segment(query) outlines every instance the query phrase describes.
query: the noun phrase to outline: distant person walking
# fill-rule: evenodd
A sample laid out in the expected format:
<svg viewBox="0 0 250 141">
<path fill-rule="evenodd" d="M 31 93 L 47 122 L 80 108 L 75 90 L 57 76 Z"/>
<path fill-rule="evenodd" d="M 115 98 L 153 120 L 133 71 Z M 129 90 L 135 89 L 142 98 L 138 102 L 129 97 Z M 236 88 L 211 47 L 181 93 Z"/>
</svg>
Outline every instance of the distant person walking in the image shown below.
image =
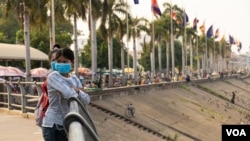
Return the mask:
<svg viewBox="0 0 250 141">
<path fill-rule="evenodd" d="M 190 76 L 191 75 L 186 75 L 186 82 L 190 82 L 191 81 Z"/>
<path fill-rule="evenodd" d="M 236 96 L 235 92 L 232 92 L 232 97 L 231 101 L 234 105 L 235 101 L 235 96 Z"/>
</svg>

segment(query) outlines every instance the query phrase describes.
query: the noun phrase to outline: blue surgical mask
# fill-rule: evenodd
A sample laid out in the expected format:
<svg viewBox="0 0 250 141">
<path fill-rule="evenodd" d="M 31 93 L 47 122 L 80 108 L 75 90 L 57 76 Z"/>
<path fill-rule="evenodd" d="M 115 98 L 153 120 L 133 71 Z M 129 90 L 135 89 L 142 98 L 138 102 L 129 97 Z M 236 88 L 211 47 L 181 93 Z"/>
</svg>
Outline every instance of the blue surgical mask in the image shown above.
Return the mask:
<svg viewBox="0 0 250 141">
<path fill-rule="evenodd" d="M 56 63 L 55 66 L 55 70 L 56 70 L 61 74 L 66 74 L 70 72 L 72 68 L 71 63 Z"/>
<path fill-rule="evenodd" d="M 52 61 L 51 64 L 51 68 L 52 70 L 56 70 L 55 67 L 56 61 Z"/>
</svg>

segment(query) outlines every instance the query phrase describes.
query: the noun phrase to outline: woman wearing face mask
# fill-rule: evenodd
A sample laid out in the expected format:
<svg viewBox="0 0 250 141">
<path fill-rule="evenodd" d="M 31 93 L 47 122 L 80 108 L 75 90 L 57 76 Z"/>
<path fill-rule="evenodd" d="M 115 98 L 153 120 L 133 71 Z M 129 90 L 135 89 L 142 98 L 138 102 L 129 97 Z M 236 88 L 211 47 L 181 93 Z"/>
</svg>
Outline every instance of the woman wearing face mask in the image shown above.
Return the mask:
<svg viewBox="0 0 250 141">
<path fill-rule="evenodd" d="M 68 139 L 63 127 L 63 121 L 65 116 L 69 111 L 69 107 L 67 101 L 68 98 L 73 97 L 78 97 L 81 102 L 86 105 L 90 103 L 90 99 L 89 95 L 85 93 L 81 90 L 82 86 L 80 80 L 74 75 L 70 74 L 71 70 L 72 70 L 72 66 L 74 63 L 74 54 L 71 50 L 67 48 L 64 48 L 59 50 L 56 54 L 56 58 L 55 69 L 56 71 L 51 72 L 48 76 L 47 85 L 49 101 L 49 106 L 46 112 L 44 117 L 42 126 L 43 130 L 43 136 L 45 141 L 67 141 Z"/>
<path fill-rule="evenodd" d="M 62 47 L 58 44 L 56 44 L 53 46 L 53 50 L 50 51 L 48 55 L 50 64 L 51 65 L 51 69 L 50 69 L 49 73 L 53 71 L 54 69 L 55 71 L 55 67 L 56 59 L 55 61 L 56 56 L 56 52 Z"/>
</svg>

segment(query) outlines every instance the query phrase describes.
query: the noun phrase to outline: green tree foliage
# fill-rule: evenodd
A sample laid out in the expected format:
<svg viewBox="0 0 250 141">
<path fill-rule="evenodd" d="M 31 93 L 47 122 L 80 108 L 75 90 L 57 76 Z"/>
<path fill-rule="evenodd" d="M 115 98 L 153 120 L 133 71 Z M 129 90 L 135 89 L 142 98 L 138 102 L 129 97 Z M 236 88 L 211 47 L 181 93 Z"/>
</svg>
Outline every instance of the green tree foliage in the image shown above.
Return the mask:
<svg viewBox="0 0 250 141">
<path fill-rule="evenodd" d="M 14 15 L 12 10 L 11 13 L 13 14 L 11 14 L 7 17 L 4 16 L 3 9 L 2 11 L 0 7 L 0 30 L 2 34 L 0 36 L 0 42 L 4 43 L 8 43 L 13 44 L 16 42 L 16 31 L 21 28 L 21 26 L 18 22 L 18 21 Z"/>
<path fill-rule="evenodd" d="M 143 66 L 145 71 L 149 71 L 151 70 L 150 61 L 150 44 L 145 44 L 147 45 L 144 45 L 142 49 L 143 49 L 143 54 L 142 52 L 141 59 L 140 58 L 139 63 Z M 182 54 L 181 50 L 181 46 L 182 46 L 180 41 L 176 40 L 174 43 L 175 57 L 175 67 L 180 69 L 182 61 L 181 54 Z M 162 48 L 162 67 L 165 68 L 166 68 L 166 48 L 165 44 L 161 44 Z M 155 66 L 157 71 L 158 71 L 158 67 L 159 65 L 157 60 L 159 55 L 157 55 L 158 53 L 158 49 L 156 44 L 155 46 L 155 57 L 156 55 L 155 61 L 156 59 Z M 169 57 L 170 61 L 169 62 L 171 62 L 171 54 L 170 52 Z M 170 68 L 172 67 L 170 63 Z"/>
<path fill-rule="evenodd" d="M 7 39 L 3 32 L 0 32 L 0 42 L 5 43 L 7 43 Z"/>
<path fill-rule="evenodd" d="M 108 45 L 107 40 L 103 39 L 101 36 L 100 32 L 97 32 L 97 48 L 98 52 L 97 57 L 97 64 L 98 68 L 108 68 Z M 121 48 L 119 42 L 115 37 L 113 40 L 113 44 L 114 48 L 113 49 L 114 55 L 113 60 L 114 64 L 114 68 L 121 68 L 121 54 L 120 56 Z M 81 59 L 83 59 L 79 62 L 82 62 L 84 67 L 86 67 L 90 68 L 91 66 L 91 49 L 90 42 L 88 39 L 88 44 L 84 47 L 84 51 L 83 51 Z M 127 55 L 126 53 L 125 55 Z"/>
<path fill-rule="evenodd" d="M 24 37 L 23 28 L 19 23 L 17 18 L 12 10 L 10 10 L 9 13 L 8 17 L 3 16 L 3 14 L 0 14 L 0 41 L 1 43 L 18 44 L 24 44 Z M 45 53 L 47 55 L 50 50 L 50 46 L 49 25 L 48 20 L 47 23 L 39 25 L 34 25 L 30 27 L 30 46 L 35 48 Z M 71 38 L 72 33 L 73 31 L 73 27 L 69 20 L 64 19 L 64 20 L 57 21 L 55 25 L 55 33 L 56 33 L 55 37 L 56 42 L 60 44 L 62 48 L 63 47 L 70 47 L 70 46 L 73 42 Z M 41 66 L 40 61 L 32 61 L 31 64 L 32 68 L 39 67 Z M 49 63 L 43 63 L 44 67 L 49 67 Z M 26 63 L 22 63 L 23 65 Z M 1 10 L 0 13 L 2 12 Z"/>
</svg>

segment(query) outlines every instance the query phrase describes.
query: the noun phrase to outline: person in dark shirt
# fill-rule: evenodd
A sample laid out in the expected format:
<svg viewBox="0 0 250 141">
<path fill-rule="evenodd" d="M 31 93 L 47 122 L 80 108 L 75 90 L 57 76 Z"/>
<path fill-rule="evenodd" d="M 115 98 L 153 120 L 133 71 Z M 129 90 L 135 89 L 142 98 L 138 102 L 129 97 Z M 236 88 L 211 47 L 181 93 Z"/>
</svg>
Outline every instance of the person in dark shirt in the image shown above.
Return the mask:
<svg viewBox="0 0 250 141">
<path fill-rule="evenodd" d="M 234 105 L 235 102 L 235 96 L 236 96 L 235 92 L 232 92 L 232 96 L 231 101 Z"/>
<path fill-rule="evenodd" d="M 190 76 L 191 75 L 186 75 L 186 82 L 190 82 L 191 81 Z"/>
</svg>

